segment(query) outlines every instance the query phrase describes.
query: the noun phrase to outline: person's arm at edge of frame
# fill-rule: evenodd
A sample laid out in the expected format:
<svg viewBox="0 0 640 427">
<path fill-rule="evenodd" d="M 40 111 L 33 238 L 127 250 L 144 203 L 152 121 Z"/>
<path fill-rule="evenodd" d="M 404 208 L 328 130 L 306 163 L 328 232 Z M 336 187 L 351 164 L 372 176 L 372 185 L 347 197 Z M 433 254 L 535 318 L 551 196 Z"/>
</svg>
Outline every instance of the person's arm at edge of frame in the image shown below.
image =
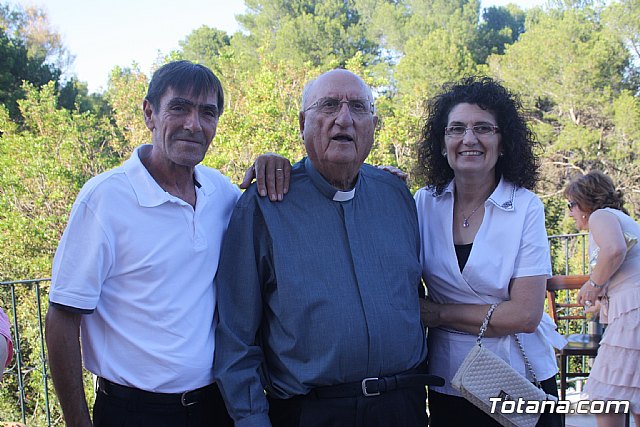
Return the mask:
<svg viewBox="0 0 640 427">
<path fill-rule="evenodd" d="M 246 197 L 240 199 L 234 210 L 223 242 L 218 272 L 216 276 L 218 321 L 216 328 L 214 376 L 236 427 L 271 427 L 263 384 L 258 372 L 264 358 L 261 347 L 256 343 L 256 337 L 263 315 L 259 260 L 250 255 L 248 263 L 246 254 L 255 254 L 261 237 L 255 238 L 255 221 L 261 220 L 261 215 L 255 212 L 256 206 L 248 206 Z"/>
<path fill-rule="evenodd" d="M 10 362 L 12 358 L 12 353 L 13 349 L 10 330 L 10 325 L 8 317 L 0 306 L 0 381 L 5 369 Z"/>
<path fill-rule="evenodd" d="M 533 275 L 512 278 L 509 283 L 509 299 L 499 304 L 493 315 L 485 336 L 490 337 L 504 336 L 516 333 L 531 333 L 535 331 L 543 315 L 546 290 L 546 275 Z M 426 326 L 435 327 L 442 325 L 473 334 L 478 334 L 483 320 L 491 304 L 437 304 L 430 301 L 421 300 L 421 313 Z M 527 210 L 522 238 L 525 245 L 532 245 L 528 250 L 535 250 L 539 258 L 548 259 L 548 255 L 538 254 L 537 248 L 547 251 L 545 222 L 544 217 L 544 208 L 541 202 L 537 199 Z M 539 244 L 532 246 L 539 239 Z M 529 236 L 530 241 L 523 236 Z M 543 236 L 538 238 L 530 236 Z"/>
<path fill-rule="evenodd" d="M 80 323 L 82 314 L 70 312 L 50 305 L 46 317 L 46 330 L 45 334 L 48 351 L 48 357 L 50 369 L 56 392 L 62 408 L 66 425 L 71 427 L 92 426 L 84 389 L 82 374 L 82 365 L 80 343 Z"/>
<path fill-rule="evenodd" d="M 271 201 L 282 201 L 284 196 L 289 190 L 291 167 L 291 162 L 286 158 L 274 153 L 269 152 L 258 156 L 251 167 L 249 167 L 245 173 L 243 181 L 239 186 L 242 189 L 247 189 L 255 178 L 258 194 L 263 197 L 267 195 Z"/>
<path fill-rule="evenodd" d="M 0 335 L 0 379 L 1 381 L 3 375 L 6 363 L 9 357 L 8 350 L 8 340 L 2 335 Z"/>
<path fill-rule="evenodd" d="M 596 298 L 604 293 L 606 285 L 609 280 L 621 266 L 626 256 L 627 250 L 623 232 L 617 217 L 613 213 L 602 210 L 597 210 L 592 213 L 589 218 L 589 229 L 594 241 L 600 249 L 598 256 L 598 260 L 590 275 L 591 280 L 601 287 L 598 288 L 587 282 L 583 285 L 578 294 L 577 299 L 578 304 L 584 305 L 587 300 L 594 304 Z"/>
</svg>

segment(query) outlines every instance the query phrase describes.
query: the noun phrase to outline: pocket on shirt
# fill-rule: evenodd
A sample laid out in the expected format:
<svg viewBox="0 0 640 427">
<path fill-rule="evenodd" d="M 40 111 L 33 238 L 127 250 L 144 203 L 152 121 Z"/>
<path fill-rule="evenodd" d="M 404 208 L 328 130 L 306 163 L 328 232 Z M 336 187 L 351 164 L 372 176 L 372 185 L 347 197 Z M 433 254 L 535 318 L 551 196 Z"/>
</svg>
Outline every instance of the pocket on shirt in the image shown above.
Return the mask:
<svg viewBox="0 0 640 427">
<path fill-rule="evenodd" d="M 390 305 L 395 308 L 403 310 L 419 310 L 419 286 L 421 286 L 421 270 L 420 263 L 416 260 L 400 256 L 386 255 L 380 257 L 381 265 L 385 282 L 385 287 Z"/>
</svg>

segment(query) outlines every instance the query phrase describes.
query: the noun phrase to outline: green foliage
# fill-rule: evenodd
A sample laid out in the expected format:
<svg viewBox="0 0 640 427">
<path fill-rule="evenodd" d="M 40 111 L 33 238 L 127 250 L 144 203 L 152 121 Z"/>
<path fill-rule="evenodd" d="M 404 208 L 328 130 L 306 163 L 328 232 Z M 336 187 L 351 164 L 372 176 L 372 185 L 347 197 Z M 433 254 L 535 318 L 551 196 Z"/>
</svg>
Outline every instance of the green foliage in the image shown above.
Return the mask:
<svg viewBox="0 0 640 427">
<path fill-rule="evenodd" d="M 204 163 L 219 169 L 237 182 L 241 181 L 245 171 L 259 154 L 269 151 L 274 151 L 295 161 L 303 156 L 304 149 L 299 133 L 298 123 L 299 101 L 303 85 L 306 80 L 304 70 L 274 60 L 270 57 L 264 57 L 261 61 L 262 66 L 259 71 L 248 76 L 241 86 L 227 86 L 227 93 L 230 103 L 220 120 L 217 134 Z"/>
<path fill-rule="evenodd" d="M 27 81 L 38 86 L 57 79 L 59 75 L 59 71 L 39 59 L 33 59 L 29 57 L 28 50 L 24 45 L 22 41 L 8 37 L 3 28 L 0 25 L 0 56 L 2 60 L 0 63 L 0 103 L 6 107 L 14 119 L 19 117 L 17 101 L 23 97 L 24 93 L 21 86 L 23 81 Z"/>
<path fill-rule="evenodd" d="M 248 13 L 238 16 L 238 21 L 247 31 L 248 35 L 235 34 L 232 46 L 237 39 L 237 48 L 250 55 L 257 61 L 261 53 L 273 52 L 278 59 L 300 66 L 306 64 L 312 67 L 329 68 L 346 65 L 347 60 L 359 52 L 373 62 L 377 53 L 377 44 L 366 37 L 367 29 L 362 23 L 357 9 L 353 0 L 286 0 L 246 0 Z"/>
<path fill-rule="evenodd" d="M 473 59 L 472 54 L 465 45 L 463 35 L 442 29 L 436 29 L 423 38 L 416 37 L 409 40 L 405 46 L 407 53 L 400 61 L 397 66 L 395 76 L 397 80 L 398 96 L 404 98 L 410 103 L 432 97 L 439 92 L 443 84 L 449 81 L 456 80 L 465 75 L 477 74 L 478 67 Z"/>
<path fill-rule="evenodd" d="M 146 94 L 148 78 L 136 67 L 127 70 L 116 66 L 111 73 L 105 98 L 113 110 L 113 118 L 116 124 L 117 137 L 106 142 L 119 157 L 119 161 L 127 158 L 136 147 L 149 142 L 149 132 L 143 120 L 142 102 Z"/>
<path fill-rule="evenodd" d="M 53 83 L 49 83 L 40 90 L 25 84 L 26 98 L 20 102 L 21 112 L 25 119 L 24 127 L 21 131 L 14 127 L 12 131 L 6 132 L 0 140 L 0 163 L 2 167 L 0 178 L 0 202 L 3 216 L 0 227 L 0 244 L 4 247 L 11 248 L 0 261 L 0 277 L 15 278 L 45 277 L 49 275 L 51 257 L 64 227 L 69 209 L 82 184 L 90 177 L 113 165 L 112 154 L 108 149 L 107 140 L 113 138 L 114 133 L 108 121 L 89 114 L 57 108 L 57 102 Z"/>
<path fill-rule="evenodd" d="M 543 179 L 539 188 L 540 192 L 554 198 L 576 171 L 584 171 L 595 166 L 611 174 L 621 186 L 629 189 L 638 188 L 637 153 L 632 150 L 636 143 L 621 138 L 620 130 L 626 129 L 629 135 L 635 135 L 633 126 L 623 116 L 634 116 L 635 97 L 624 89 L 629 86 L 626 77 L 631 69 L 630 54 L 618 32 L 603 24 L 600 9 L 589 2 L 576 6 L 575 2 L 562 2 L 558 6 L 545 12 L 538 10 L 527 19 L 526 30 L 516 43 L 507 47 L 504 55 L 492 55 L 488 61 L 492 73 L 521 95 L 526 107 L 531 113 L 535 129 L 544 148 L 543 163 Z M 628 124 L 618 129 L 615 122 Z M 552 224 L 553 231 L 559 228 L 560 223 Z"/>
<path fill-rule="evenodd" d="M 633 58 L 632 66 L 625 77 L 630 89 L 637 91 L 640 86 L 640 0 L 620 0 L 612 3 L 603 13 L 603 21 L 615 32 L 622 38 L 629 48 Z"/>
<path fill-rule="evenodd" d="M 104 98 L 101 94 L 88 94 L 88 84 L 80 81 L 74 77 L 64 83 L 59 89 L 58 106 L 68 110 L 78 110 L 82 112 L 90 111 L 100 116 L 105 116 L 111 113 L 110 108 Z"/>
<path fill-rule="evenodd" d="M 223 31 L 206 26 L 202 26 L 188 35 L 186 39 L 180 42 L 182 50 L 176 53 L 177 57 L 171 59 L 185 59 L 193 62 L 202 64 L 212 69 L 217 74 L 222 74 L 219 66 L 220 62 L 220 58 L 230 46 L 230 37 Z"/>
<path fill-rule="evenodd" d="M 503 54 L 506 46 L 514 43 L 524 31 L 525 12 L 513 4 L 506 7 L 490 7 L 484 10 L 482 14 L 482 21 L 478 29 L 475 45 L 475 58 L 478 63 L 484 63 L 490 54 Z"/>
<path fill-rule="evenodd" d="M 24 7 L 18 4 L 12 5 L 8 2 L 0 5 L 0 26 L 11 39 L 19 41 L 26 47 L 28 58 L 37 62 L 51 64 L 54 69 L 64 72 L 73 59 L 62 42 L 62 36 L 52 28 L 45 11 L 41 7 L 31 6 Z"/>
<path fill-rule="evenodd" d="M 19 110 L 17 106 L 17 101 L 25 96 L 21 85 L 25 81 L 37 86 L 41 86 L 51 81 L 57 82 L 60 77 L 70 64 L 73 59 L 64 46 L 60 34 L 53 30 L 50 25 L 46 13 L 41 9 L 33 6 L 25 7 L 18 5 L 0 4 L 0 71 L 0 102 L 8 108 L 11 115 L 14 119 L 19 119 Z M 76 99 L 72 99 L 69 105 L 73 105 Z"/>
</svg>

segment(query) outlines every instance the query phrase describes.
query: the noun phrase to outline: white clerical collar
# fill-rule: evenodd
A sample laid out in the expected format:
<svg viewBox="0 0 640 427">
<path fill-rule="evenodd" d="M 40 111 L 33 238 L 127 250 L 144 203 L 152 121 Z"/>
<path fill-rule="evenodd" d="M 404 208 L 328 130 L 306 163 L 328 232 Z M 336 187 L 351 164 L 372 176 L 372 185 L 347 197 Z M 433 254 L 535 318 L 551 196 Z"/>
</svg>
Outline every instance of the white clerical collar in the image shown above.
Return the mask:
<svg viewBox="0 0 640 427">
<path fill-rule="evenodd" d="M 336 191 L 336 192 L 333 198 L 333 201 L 343 202 L 346 201 L 353 199 L 355 194 L 355 188 L 352 189 L 348 191 Z"/>
<path fill-rule="evenodd" d="M 355 187 L 348 191 L 340 191 L 333 186 L 317 171 L 308 157 L 304 159 L 305 168 L 311 180 L 316 188 L 327 198 L 337 202 L 344 202 L 352 200 L 354 198 L 356 189 L 360 180 L 360 174 L 358 174 L 358 178 Z"/>
</svg>

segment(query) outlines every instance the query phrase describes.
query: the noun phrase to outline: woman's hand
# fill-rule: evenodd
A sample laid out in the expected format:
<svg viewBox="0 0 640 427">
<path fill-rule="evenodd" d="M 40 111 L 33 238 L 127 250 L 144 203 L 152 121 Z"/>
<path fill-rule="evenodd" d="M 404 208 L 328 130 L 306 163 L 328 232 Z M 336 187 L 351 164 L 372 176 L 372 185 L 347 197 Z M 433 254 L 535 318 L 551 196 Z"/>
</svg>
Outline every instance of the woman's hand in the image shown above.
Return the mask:
<svg viewBox="0 0 640 427">
<path fill-rule="evenodd" d="M 420 312 L 422 321 L 425 326 L 430 327 L 437 327 L 441 325 L 440 316 L 440 305 L 430 300 L 426 299 L 420 299 Z"/>
<path fill-rule="evenodd" d="M 587 281 L 581 288 L 578 293 L 577 298 L 577 303 L 588 308 L 593 305 L 594 305 L 599 295 L 601 290 L 594 287 Z"/>
</svg>

